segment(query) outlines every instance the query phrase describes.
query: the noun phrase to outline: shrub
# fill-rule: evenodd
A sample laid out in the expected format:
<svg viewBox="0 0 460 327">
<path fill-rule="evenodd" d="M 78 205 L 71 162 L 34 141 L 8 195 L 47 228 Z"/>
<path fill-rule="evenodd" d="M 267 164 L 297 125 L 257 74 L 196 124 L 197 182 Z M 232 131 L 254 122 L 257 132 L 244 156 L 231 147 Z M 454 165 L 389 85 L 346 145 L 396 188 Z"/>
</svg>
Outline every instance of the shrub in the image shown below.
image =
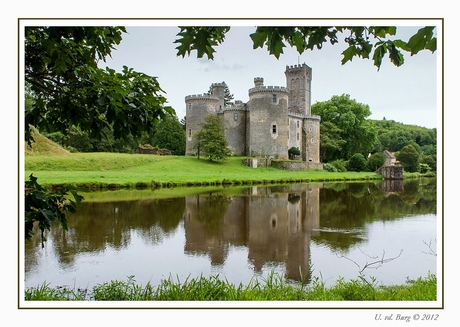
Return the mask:
<svg viewBox="0 0 460 327">
<path fill-rule="evenodd" d="M 348 170 L 351 171 L 359 172 L 364 170 L 367 164 L 367 161 L 364 156 L 360 153 L 355 153 L 350 159 L 348 163 Z"/>
<path fill-rule="evenodd" d="M 337 172 L 337 168 L 333 165 L 331 163 L 327 163 L 323 165 L 323 170 L 330 172 Z"/>
<path fill-rule="evenodd" d="M 385 158 L 381 152 L 379 152 L 372 154 L 368 159 L 366 169 L 368 171 L 369 171 L 373 172 L 378 170 L 381 166 L 383 166 L 385 162 Z"/>
<path fill-rule="evenodd" d="M 346 162 L 344 160 L 340 159 L 338 160 L 332 161 L 330 164 L 334 166 L 336 168 L 337 172 L 345 172 L 347 171 Z"/>
<path fill-rule="evenodd" d="M 294 157 L 301 154 L 301 153 L 299 149 L 295 147 L 292 147 L 288 150 L 289 158 L 294 159 L 292 158 L 296 158 Z"/>
<path fill-rule="evenodd" d="M 419 168 L 420 166 L 420 173 L 424 174 L 430 171 L 431 171 L 431 167 L 427 164 L 423 163 L 420 163 Z"/>
</svg>

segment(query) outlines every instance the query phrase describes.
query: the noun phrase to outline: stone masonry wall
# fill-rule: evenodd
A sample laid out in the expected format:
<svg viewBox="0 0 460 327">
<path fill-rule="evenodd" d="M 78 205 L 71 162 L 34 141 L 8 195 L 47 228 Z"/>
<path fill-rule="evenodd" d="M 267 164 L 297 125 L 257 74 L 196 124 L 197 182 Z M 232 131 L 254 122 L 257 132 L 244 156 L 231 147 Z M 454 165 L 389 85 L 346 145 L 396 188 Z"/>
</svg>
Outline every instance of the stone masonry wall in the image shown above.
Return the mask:
<svg viewBox="0 0 460 327">
<path fill-rule="evenodd" d="M 288 158 L 288 138 L 287 115 L 288 95 L 285 88 L 271 88 L 262 87 L 250 89 L 250 99 L 248 104 L 250 119 L 250 133 L 249 137 L 250 151 L 248 155 L 269 156 L 276 158 Z"/>
</svg>

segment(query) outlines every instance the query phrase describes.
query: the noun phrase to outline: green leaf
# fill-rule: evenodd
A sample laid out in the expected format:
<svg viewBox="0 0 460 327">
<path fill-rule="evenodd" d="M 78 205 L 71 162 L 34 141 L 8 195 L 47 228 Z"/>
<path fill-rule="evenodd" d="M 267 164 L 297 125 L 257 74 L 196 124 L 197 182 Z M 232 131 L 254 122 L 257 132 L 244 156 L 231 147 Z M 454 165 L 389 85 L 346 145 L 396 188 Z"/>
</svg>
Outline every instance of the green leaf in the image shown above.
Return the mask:
<svg viewBox="0 0 460 327">
<path fill-rule="evenodd" d="M 427 49 L 427 45 L 429 45 L 429 50 L 434 51 L 431 49 L 436 49 L 436 38 L 433 38 L 433 33 L 434 27 L 428 27 L 424 27 L 419 29 L 416 34 L 412 36 L 409 40 L 407 44 L 410 49 L 412 55 L 416 54 L 422 50 Z"/>
<path fill-rule="evenodd" d="M 357 54 L 357 50 L 356 47 L 352 46 L 350 46 L 342 52 L 343 57 L 341 62 L 343 66 L 346 62 L 351 61 L 352 61 L 353 57 Z"/>
</svg>

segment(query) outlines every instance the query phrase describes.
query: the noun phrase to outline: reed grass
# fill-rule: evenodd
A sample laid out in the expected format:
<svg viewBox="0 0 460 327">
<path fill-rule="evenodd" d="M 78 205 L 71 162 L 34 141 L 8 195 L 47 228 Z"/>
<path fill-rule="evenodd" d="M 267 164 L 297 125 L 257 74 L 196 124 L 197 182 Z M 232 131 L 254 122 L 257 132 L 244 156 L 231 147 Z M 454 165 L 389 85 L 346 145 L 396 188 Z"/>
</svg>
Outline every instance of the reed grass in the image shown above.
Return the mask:
<svg viewBox="0 0 460 327">
<path fill-rule="evenodd" d="M 380 285 L 373 279 L 369 280 L 360 275 L 357 279 L 346 281 L 340 277 L 333 286 L 326 288 L 324 282 L 317 278 L 307 285 L 302 283 L 298 284 L 289 284 L 279 273 L 273 272 L 265 278 L 260 279 L 253 279 L 246 285 L 234 285 L 216 275 L 208 277 L 188 278 L 184 281 L 170 277 L 162 282 L 156 287 L 148 283 L 144 286 L 136 283 L 134 276 L 129 276 L 126 282 L 116 280 L 96 285 L 91 291 L 80 289 L 76 291 L 52 288 L 46 283 L 36 288 L 25 289 L 25 301 L 31 301 L 435 301 L 437 297 L 437 281 L 435 275 L 428 273 L 426 277 L 421 277 L 415 280 L 409 280 L 403 285 L 396 285 L 388 286 Z"/>
</svg>

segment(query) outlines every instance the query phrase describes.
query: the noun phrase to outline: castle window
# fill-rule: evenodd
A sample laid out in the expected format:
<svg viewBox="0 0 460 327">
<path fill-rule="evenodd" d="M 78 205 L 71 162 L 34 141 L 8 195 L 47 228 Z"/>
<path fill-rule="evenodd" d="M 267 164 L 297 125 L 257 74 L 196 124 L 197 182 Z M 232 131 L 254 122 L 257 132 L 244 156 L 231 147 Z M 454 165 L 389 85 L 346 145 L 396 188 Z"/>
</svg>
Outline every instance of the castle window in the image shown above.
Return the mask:
<svg viewBox="0 0 460 327">
<path fill-rule="evenodd" d="M 188 134 L 190 138 L 192 134 L 192 130 L 190 129 L 189 129 L 189 133 Z"/>
<path fill-rule="evenodd" d="M 191 111 L 192 107 L 192 104 L 189 104 L 189 108 Z"/>
<path fill-rule="evenodd" d="M 297 133 L 297 140 L 299 140 L 299 133 Z"/>
<path fill-rule="evenodd" d="M 272 96 L 272 102 L 275 103 L 277 102 L 277 96 L 278 95 L 274 94 Z"/>
<path fill-rule="evenodd" d="M 238 119 L 238 113 L 234 113 L 233 117 L 234 121 L 237 121 Z"/>
<path fill-rule="evenodd" d="M 275 134 L 277 133 L 277 125 L 272 125 L 272 133 Z"/>
<path fill-rule="evenodd" d="M 299 128 L 299 121 L 297 121 L 297 128 Z"/>
</svg>

